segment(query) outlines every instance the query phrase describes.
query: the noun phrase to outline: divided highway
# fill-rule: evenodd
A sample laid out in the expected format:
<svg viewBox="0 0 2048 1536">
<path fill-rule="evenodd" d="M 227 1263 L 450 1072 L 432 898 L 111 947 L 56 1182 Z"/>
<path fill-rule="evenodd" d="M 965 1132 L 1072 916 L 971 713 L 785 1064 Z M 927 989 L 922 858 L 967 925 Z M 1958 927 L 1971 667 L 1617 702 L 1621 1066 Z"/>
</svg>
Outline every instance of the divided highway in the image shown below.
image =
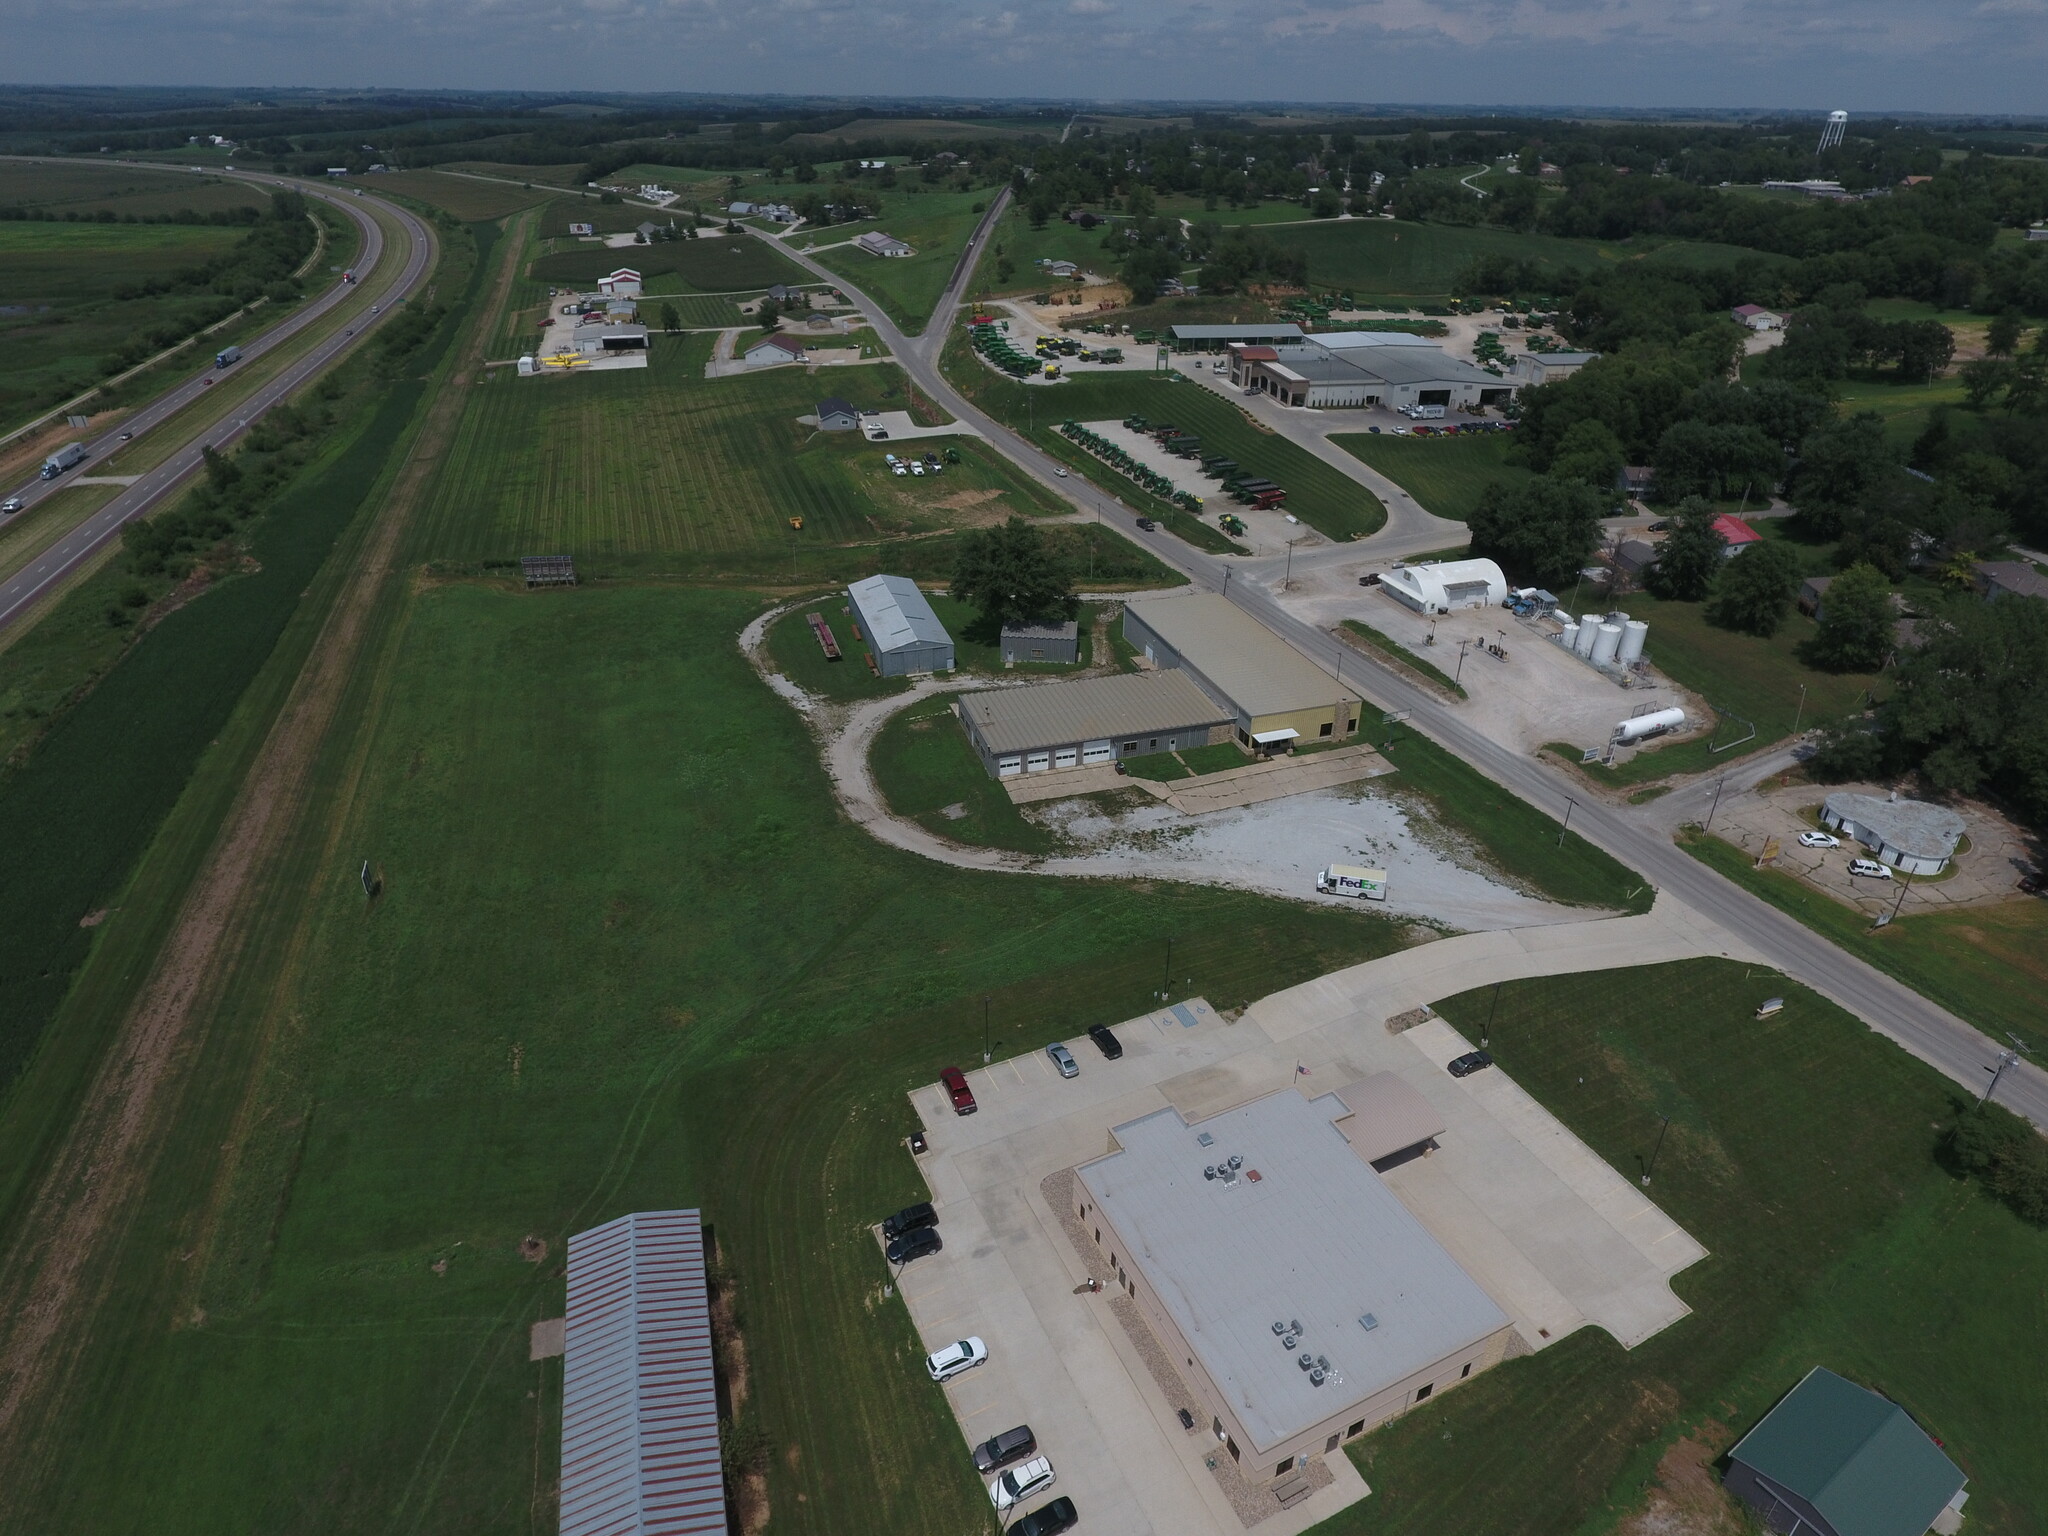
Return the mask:
<svg viewBox="0 0 2048 1536">
<path fill-rule="evenodd" d="M 280 346 L 338 308 L 366 296 L 362 280 L 388 259 L 382 226 L 366 209 L 369 202 L 398 220 L 406 233 L 405 266 L 379 301 L 383 313 L 327 337 L 226 414 L 204 425 L 194 424 L 190 440 L 0 585 L 0 629 L 18 621 L 119 535 L 123 524 L 152 511 L 203 465 L 202 447 L 226 448 L 239 438 L 264 412 L 305 385 L 366 339 L 371 328 L 389 317 L 395 305 L 415 291 L 432 266 L 433 242 L 426 225 L 410 212 L 379 198 L 337 195 L 315 185 L 279 177 L 228 172 L 253 184 L 286 185 L 336 206 L 358 224 L 364 243 L 353 268 L 360 280 L 354 285 L 340 283 L 253 340 L 240 344 L 240 369 Z M 53 482 L 36 479 L 12 491 L 29 508 L 80 475 L 92 475 L 96 465 L 128 435 L 138 439 L 205 396 L 223 370 L 211 369 L 177 386 L 89 444 L 84 463 Z"/>
<path fill-rule="evenodd" d="M 849 295 L 915 382 L 1043 486 L 1103 520 L 1200 585 L 1219 591 L 1333 674 L 1348 666 L 1353 686 L 1369 670 L 1372 699 L 1386 709 L 1408 711 L 1410 723 L 1531 804 L 1561 818 L 1570 806 L 1571 828 L 1765 958 L 1771 965 L 1826 996 L 1974 1094 L 1988 1087 L 2004 1045 L 1694 860 L 1648 817 L 1634 815 L 1542 761 L 1506 749 L 1465 724 L 1452 707 L 1376 660 L 1290 615 L 1270 593 L 1249 580 L 1230 580 L 1243 566 L 1201 553 L 1166 532 L 1139 530 L 1132 510 L 1079 477 L 1056 473 L 1056 461 L 966 400 L 938 371 L 938 359 L 979 252 L 1007 200 L 1007 191 L 989 210 L 924 334 L 906 337 L 881 308 L 845 279 L 777 240 L 786 255 Z M 2048 1131 L 2048 1073 L 2028 1060 L 2007 1069 L 1998 1087 L 1998 1101 Z M 1368 554 L 1369 540 L 1347 547 Z"/>
</svg>

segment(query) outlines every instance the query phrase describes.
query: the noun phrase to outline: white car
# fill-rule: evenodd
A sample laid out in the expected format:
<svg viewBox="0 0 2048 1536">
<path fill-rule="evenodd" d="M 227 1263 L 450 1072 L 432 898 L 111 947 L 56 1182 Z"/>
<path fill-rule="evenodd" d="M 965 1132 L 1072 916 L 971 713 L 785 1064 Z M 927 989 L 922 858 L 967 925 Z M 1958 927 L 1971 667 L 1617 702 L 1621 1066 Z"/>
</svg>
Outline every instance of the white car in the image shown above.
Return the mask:
<svg viewBox="0 0 2048 1536">
<path fill-rule="evenodd" d="M 1038 1457 L 1003 1472 L 990 1482 L 989 1491 L 994 1508 L 999 1515 L 1006 1515 L 1012 1507 L 1049 1489 L 1057 1481 L 1050 1459 Z"/>
<path fill-rule="evenodd" d="M 1068 477 L 1068 471 L 1063 468 L 1056 467 L 1053 472 L 1056 477 L 1064 478 Z"/>
<path fill-rule="evenodd" d="M 1875 860 L 1859 858 L 1850 861 L 1848 869 L 1851 876 L 1860 876 L 1890 881 L 1894 875 L 1889 867 Z"/>
<path fill-rule="evenodd" d="M 7 515 L 19 512 L 24 508 L 25 503 L 21 497 L 11 497 L 0 503 L 0 515 Z"/>
<path fill-rule="evenodd" d="M 1801 834 L 1798 840 L 1802 847 L 1817 849 L 1829 849 L 1839 847 L 1841 842 L 1837 837 L 1819 831 L 1809 831 Z"/>
<path fill-rule="evenodd" d="M 989 1357 L 989 1349 L 979 1337 L 970 1337 L 928 1355 L 925 1364 L 933 1381 L 942 1383 L 967 1370 L 986 1362 Z"/>
</svg>

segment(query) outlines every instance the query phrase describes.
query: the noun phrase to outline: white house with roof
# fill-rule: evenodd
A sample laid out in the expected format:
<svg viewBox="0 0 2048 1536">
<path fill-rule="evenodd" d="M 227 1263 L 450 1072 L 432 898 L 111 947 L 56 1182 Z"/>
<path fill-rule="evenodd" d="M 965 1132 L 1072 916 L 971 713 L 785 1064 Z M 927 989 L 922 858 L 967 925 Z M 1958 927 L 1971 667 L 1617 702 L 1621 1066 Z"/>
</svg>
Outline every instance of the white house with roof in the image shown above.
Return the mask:
<svg viewBox="0 0 2048 1536">
<path fill-rule="evenodd" d="M 870 231 L 859 236 L 855 241 L 856 246 L 872 255 L 888 258 L 906 258 L 915 254 L 914 248 L 893 236 L 881 231 Z"/>
</svg>

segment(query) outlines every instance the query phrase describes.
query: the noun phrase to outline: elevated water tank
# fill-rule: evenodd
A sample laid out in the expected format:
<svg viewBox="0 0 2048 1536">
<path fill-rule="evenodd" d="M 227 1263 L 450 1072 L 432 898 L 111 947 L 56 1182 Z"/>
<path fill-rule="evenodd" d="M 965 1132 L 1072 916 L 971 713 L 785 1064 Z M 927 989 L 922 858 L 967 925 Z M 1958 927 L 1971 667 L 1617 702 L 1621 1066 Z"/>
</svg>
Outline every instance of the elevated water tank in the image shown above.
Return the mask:
<svg viewBox="0 0 2048 1536">
<path fill-rule="evenodd" d="M 1616 658 L 1624 665 L 1632 664 L 1640 659 L 1643 654 L 1648 626 L 1644 621 L 1628 620 L 1623 627 L 1624 632 Z"/>
<path fill-rule="evenodd" d="M 1669 730 L 1683 729 L 1687 722 L 1687 717 L 1681 708 L 1672 707 L 1619 722 L 1614 739 L 1623 744 L 1630 744 Z"/>
<path fill-rule="evenodd" d="M 1623 632 L 1622 625 L 1603 623 L 1598 626 L 1593 645 L 1591 659 L 1595 665 L 1610 665 L 1615 658 Z"/>
</svg>

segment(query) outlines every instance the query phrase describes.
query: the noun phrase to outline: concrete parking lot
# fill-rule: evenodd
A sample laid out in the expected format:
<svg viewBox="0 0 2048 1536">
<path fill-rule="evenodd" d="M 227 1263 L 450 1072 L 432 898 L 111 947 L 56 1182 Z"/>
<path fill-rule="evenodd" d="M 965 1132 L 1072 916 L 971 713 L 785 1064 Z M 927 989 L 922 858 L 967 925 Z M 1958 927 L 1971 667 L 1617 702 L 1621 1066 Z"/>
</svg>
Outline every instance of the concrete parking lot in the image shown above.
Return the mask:
<svg viewBox="0 0 2048 1536">
<path fill-rule="evenodd" d="M 1170 1104 L 1192 1120 L 1290 1085 L 1314 1097 L 1377 1070 L 1400 1072 L 1441 1112 L 1448 1128 L 1436 1152 L 1388 1173 L 1387 1184 L 1511 1317 L 1524 1344 L 1536 1351 L 1590 1323 L 1633 1346 L 1687 1313 L 1669 1280 L 1705 1254 L 1701 1246 L 1498 1070 L 1454 1080 L 1442 1063 L 1470 1046 L 1439 1019 L 1393 1034 L 1386 1020 L 1420 1003 L 1499 978 L 1646 963 L 1715 950 L 1716 938 L 1673 913 L 1448 939 L 1337 973 L 1262 1000 L 1231 1021 L 1200 999 L 1115 1026 L 1125 1055 L 1111 1063 L 1085 1037 L 1069 1043 L 1082 1072 L 1063 1081 L 1040 1051 L 970 1071 L 979 1112 L 957 1117 L 937 1084 L 911 1095 L 931 1143 L 920 1162 L 939 1210 L 945 1251 L 906 1267 L 903 1297 L 928 1349 L 976 1333 L 990 1345 L 991 1361 L 947 1387 L 967 1444 L 1028 1421 L 1088 1530 L 1233 1535 L 1246 1527 L 1206 1464 L 1215 1445 L 1180 1426 L 1131 1339 L 1108 1312 L 1109 1297 L 1085 1292 L 1088 1270 L 1040 1189 L 1046 1177 L 1107 1151 L 1112 1127 Z M 1333 1482 L 1285 1511 L 1267 1495 L 1259 1532 L 1290 1536 L 1370 1492 L 1345 1457 L 1332 1457 Z"/>
</svg>

